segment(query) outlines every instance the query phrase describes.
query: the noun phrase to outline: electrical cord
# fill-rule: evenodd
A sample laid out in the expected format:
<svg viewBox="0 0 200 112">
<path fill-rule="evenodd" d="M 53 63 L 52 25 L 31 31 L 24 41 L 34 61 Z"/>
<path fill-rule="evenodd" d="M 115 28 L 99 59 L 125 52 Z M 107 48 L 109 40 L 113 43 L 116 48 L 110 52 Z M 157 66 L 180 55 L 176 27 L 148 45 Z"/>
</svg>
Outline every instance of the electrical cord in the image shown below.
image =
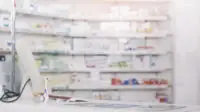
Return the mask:
<svg viewBox="0 0 200 112">
<path fill-rule="evenodd" d="M 11 103 L 15 102 L 20 98 L 23 93 L 24 90 L 26 86 L 31 80 L 32 79 L 28 79 L 25 83 L 20 93 L 13 92 L 9 90 L 5 89 L 4 94 L 1 96 L 0 101 L 0 102 L 7 103 Z M 8 100 L 12 98 L 14 98 L 16 99 Z"/>
</svg>

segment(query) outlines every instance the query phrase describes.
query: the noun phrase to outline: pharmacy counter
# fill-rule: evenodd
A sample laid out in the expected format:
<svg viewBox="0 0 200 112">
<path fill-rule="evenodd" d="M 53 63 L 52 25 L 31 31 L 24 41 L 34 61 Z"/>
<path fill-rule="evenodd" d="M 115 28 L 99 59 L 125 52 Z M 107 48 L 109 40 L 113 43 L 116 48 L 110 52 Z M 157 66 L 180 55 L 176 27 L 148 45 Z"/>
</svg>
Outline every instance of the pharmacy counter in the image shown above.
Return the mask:
<svg viewBox="0 0 200 112">
<path fill-rule="evenodd" d="M 200 112 L 200 107 L 196 106 L 184 106 L 166 105 L 157 105 L 153 104 L 149 105 L 145 104 L 134 104 L 122 103 L 116 102 L 118 103 L 110 102 L 112 103 L 94 102 L 80 103 L 60 104 L 56 104 L 50 103 L 46 104 L 40 103 L 26 102 L 20 101 L 18 102 L 9 104 L 1 103 L 0 104 L 0 112 Z"/>
</svg>

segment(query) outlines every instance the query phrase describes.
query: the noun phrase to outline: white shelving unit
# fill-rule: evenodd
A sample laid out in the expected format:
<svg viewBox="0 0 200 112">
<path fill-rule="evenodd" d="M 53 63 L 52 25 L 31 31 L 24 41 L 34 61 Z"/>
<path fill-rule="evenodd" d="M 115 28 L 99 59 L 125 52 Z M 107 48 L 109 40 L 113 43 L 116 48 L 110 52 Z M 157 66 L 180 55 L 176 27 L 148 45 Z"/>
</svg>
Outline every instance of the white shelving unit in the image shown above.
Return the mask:
<svg viewBox="0 0 200 112">
<path fill-rule="evenodd" d="M 114 36 L 104 35 L 86 35 L 88 34 L 84 35 L 80 36 L 81 35 L 71 35 L 59 33 L 49 32 L 39 31 L 35 31 L 20 29 L 16 29 L 16 34 L 21 34 L 36 35 L 49 36 L 56 37 L 58 36 L 72 38 L 95 38 L 99 39 L 100 38 L 105 39 L 103 38 L 115 39 L 120 38 L 118 39 L 123 38 L 132 39 L 136 38 L 134 39 L 159 39 L 163 37 L 169 36 L 172 34 L 168 33 L 164 33 L 150 34 L 134 34 L 118 35 Z M 10 33 L 10 31 L 6 29 L 0 29 L 0 32 L 9 33 Z"/>
<path fill-rule="evenodd" d="M 33 51 L 33 54 L 36 55 L 44 54 L 55 55 L 61 55 L 61 56 L 63 55 L 68 56 L 72 55 L 81 56 L 87 55 L 88 56 L 103 55 L 126 55 L 130 56 L 139 55 L 153 55 L 160 56 L 169 54 L 172 52 L 168 52 L 152 51 L 147 51 L 131 52 L 123 52 L 125 51 L 119 52 L 121 51 L 117 52 L 88 52 L 72 51 L 67 51 L 69 52 L 65 51 L 67 52 L 63 51 L 57 51 L 43 50 L 39 51 L 39 50 L 37 51 Z M 4 50 L 0 51 L 1 54 L 11 54 L 11 51 L 9 50 Z"/>
<path fill-rule="evenodd" d="M 85 21 L 100 22 L 125 22 L 140 21 L 164 21 L 168 20 L 168 17 L 164 16 L 151 16 L 137 17 L 127 18 L 129 19 L 125 18 L 116 18 L 118 19 L 112 18 L 94 18 L 90 19 L 86 18 L 70 18 L 66 16 L 58 15 L 51 15 L 46 13 L 34 12 L 23 10 L 17 10 L 17 14 L 23 16 L 35 16 L 45 18 L 60 19 L 66 20 L 69 21 Z"/>
<path fill-rule="evenodd" d="M 78 91 L 85 90 L 154 90 L 152 91 L 159 90 L 164 90 L 168 88 L 169 87 L 165 85 L 163 86 L 164 85 L 157 86 L 153 85 L 155 86 L 111 86 L 97 87 L 73 87 L 73 86 L 66 89 L 67 90 L 80 90 Z"/>
<path fill-rule="evenodd" d="M 132 69 L 128 70 L 123 70 L 115 69 L 101 70 L 97 70 L 101 73 L 161 73 L 163 72 L 173 70 L 170 68 L 166 69 L 151 69 L 147 70 L 149 69 L 137 70 L 130 70 Z M 59 73 L 57 74 L 62 73 L 91 73 L 94 71 L 92 70 L 87 70 L 83 69 L 85 70 L 68 70 L 64 71 L 54 70 L 51 71 L 47 70 L 40 70 L 41 73 Z"/>
<path fill-rule="evenodd" d="M 16 23 L 21 23 L 21 26 L 16 25 L 16 38 L 23 38 L 30 42 L 30 45 L 34 45 L 33 52 L 37 60 L 41 58 L 44 60 L 50 57 L 57 57 L 45 61 L 50 63 L 48 67 L 40 68 L 41 77 L 48 77 L 53 80 L 60 76 L 57 81 L 52 81 L 54 85 L 55 83 L 67 85 L 65 89 L 66 94 L 74 95 L 81 91 L 87 93 L 86 97 L 93 98 L 93 91 L 101 93 L 107 91 L 115 93 L 120 97 L 120 100 L 127 99 L 128 95 L 133 100 L 132 94 L 144 95 L 137 97 L 150 96 L 149 101 L 157 101 L 157 93 L 166 94 L 169 103 L 173 101 L 173 70 L 172 66 L 164 66 L 168 63 L 172 63 L 166 61 L 173 53 L 171 50 L 155 49 L 157 47 L 148 48 L 148 42 L 152 45 L 149 41 L 165 41 L 174 35 L 169 31 L 158 31 L 164 27 L 159 27 L 160 23 L 167 23 L 163 26 L 169 25 L 170 19 L 168 15 L 150 15 L 136 16 L 122 17 L 124 16 L 109 18 L 111 17 L 88 17 L 84 16 L 80 17 L 72 17 L 68 15 L 64 16 L 61 14 L 51 14 L 42 12 L 32 11 L 25 9 L 17 9 L 16 13 L 17 17 Z M 133 33 L 132 28 L 130 31 L 120 34 L 116 33 L 107 34 L 103 32 L 99 32 L 95 33 L 91 31 L 93 28 L 90 29 L 90 33 L 86 32 L 82 33 L 73 33 L 57 31 L 56 29 L 61 24 L 70 24 L 70 30 L 73 30 L 72 26 L 81 23 L 86 23 L 90 26 L 96 26 L 100 27 L 102 23 L 114 23 L 112 22 L 128 23 L 134 26 L 133 23 L 143 25 L 137 25 L 135 26 L 140 27 L 147 23 L 147 27 L 156 25 L 158 25 L 157 32 L 146 31 L 141 33 L 142 32 L 137 31 Z M 77 50 L 75 42 L 79 39 L 83 41 L 99 39 L 106 40 L 111 40 L 110 46 L 116 46 L 113 44 L 116 39 L 117 49 L 104 51 L 102 50 Z M 129 51 L 120 48 L 120 39 L 125 39 L 128 41 L 136 40 L 140 43 L 139 41 L 144 41 L 145 48 L 138 50 L 136 50 L 139 45 L 133 50 Z M 143 3 L 152 5 L 157 4 L 170 4 L 169 0 L 127 0 L 123 1 L 117 1 L 117 5 L 121 4 L 125 6 L 132 4 L 139 4 Z M 106 67 L 92 68 L 86 66 L 86 58 L 93 59 L 93 57 L 101 57 L 105 58 Z M 123 57 L 121 63 L 125 57 L 131 57 L 132 61 L 127 61 L 124 66 L 128 66 L 127 68 L 119 67 L 113 68 L 107 65 L 111 59 L 116 59 L 113 57 Z M 122 80 L 130 80 L 138 78 L 140 85 L 111 85 L 111 78 L 118 78 Z M 60 41 L 67 44 L 63 46 L 70 45 L 69 49 L 62 49 L 62 45 L 58 46 L 54 44 L 40 45 L 36 43 L 41 40 L 40 44 L 44 44 L 46 40 L 48 41 L 52 39 Z M 161 80 L 165 79 L 168 80 L 168 84 L 163 85 L 155 84 L 146 84 L 140 83 L 145 79 L 154 80 L 156 79 Z M 146 65 L 142 65 L 134 62 L 138 57 L 142 57 L 142 60 L 149 59 L 149 65 L 154 64 L 158 67 L 146 67 Z M 51 60 L 57 60 L 57 58 L 67 58 L 61 62 L 67 62 L 63 65 L 61 64 L 57 69 L 51 69 L 51 66 L 57 65 Z M 12 51 L 6 50 L 1 50 L 0 54 L 10 55 Z M 0 27 L 0 32 L 5 33 L 10 33 L 10 31 Z M 110 80 L 110 83 L 106 85 L 99 82 L 103 80 L 107 81 Z M 51 30 L 48 30 L 45 25 L 54 26 Z M 72 79 L 70 82 L 61 81 L 65 78 Z M 7 10 L 0 9 L 0 12 L 9 13 Z M 91 85 L 89 80 L 81 82 L 82 78 L 91 80 Z M 98 86 L 92 86 L 96 80 Z M 96 44 L 101 44 L 101 40 L 97 41 Z M 77 87 L 75 83 L 82 83 Z M 91 45 L 96 42 L 87 42 Z M 138 69 L 137 66 L 143 66 Z M 135 90 L 140 91 L 138 94 Z M 81 92 L 78 96 L 83 95 Z M 38 24 L 42 24 L 41 26 L 37 26 Z M 46 45 L 49 49 L 45 49 Z M 80 86 L 85 84 L 86 82 L 86 86 Z M 80 67 L 84 64 L 85 67 Z M 51 87 L 55 86 L 50 84 Z M 113 1 L 109 1 L 110 4 Z M 102 6 L 108 2 L 105 2 Z M 105 47 L 104 43 L 102 46 Z M 22 22 L 27 22 L 26 24 Z M 137 44 L 133 43 L 132 45 Z M 124 93 L 120 92 L 124 91 Z"/>
</svg>

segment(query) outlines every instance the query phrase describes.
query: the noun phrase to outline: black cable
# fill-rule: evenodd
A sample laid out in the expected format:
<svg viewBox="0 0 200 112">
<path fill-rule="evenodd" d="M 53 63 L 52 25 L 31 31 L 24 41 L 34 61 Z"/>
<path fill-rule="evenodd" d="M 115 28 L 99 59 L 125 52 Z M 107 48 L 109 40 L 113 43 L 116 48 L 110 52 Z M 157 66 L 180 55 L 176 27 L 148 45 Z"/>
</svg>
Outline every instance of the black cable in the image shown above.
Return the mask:
<svg viewBox="0 0 200 112">
<path fill-rule="evenodd" d="M 32 79 L 28 79 L 25 83 L 20 93 L 13 92 L 9 90 L 5 90 L 4 94 L 1 96 L 0 101 L 1 102 L 8 103 L 12 103 L 16 101 L 20 98 L 23 93 L 24 90 L 26 86 L 31 80 Z M 16 97 L 15 99 L 11 100 L 8 99 L 13 98 Z"/>
</svg>

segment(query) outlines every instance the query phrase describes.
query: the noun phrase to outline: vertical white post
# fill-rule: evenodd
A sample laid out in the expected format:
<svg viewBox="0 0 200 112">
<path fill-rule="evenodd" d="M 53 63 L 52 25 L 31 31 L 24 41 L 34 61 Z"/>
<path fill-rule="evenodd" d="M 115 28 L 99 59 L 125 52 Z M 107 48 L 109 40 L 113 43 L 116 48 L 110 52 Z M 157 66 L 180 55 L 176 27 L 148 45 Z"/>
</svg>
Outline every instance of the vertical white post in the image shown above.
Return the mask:
<svg viewBox="0 0 200 112">
<path fill-rule="evenodd" d="M 15 88 L 14 89 L 15 81 L 15 65 L 16 67 L 15 63 L 16 65 L 15 60 L 15 54 L 16 56 L 15 51 L 15 40 L 16 42 L 15 35 L 15 22 L 16 16 L 15 18 L 16 14 L 16 1 L 14 0 L 12 0 L 12 5 L 11 18 L 11 22 L 12 20 L 11 25 L 11 30 L 12 44 L 12 72 L 11 81 L 11 85 L 12 91 L 16 91 L 14 90 Z"/>
</svg>

